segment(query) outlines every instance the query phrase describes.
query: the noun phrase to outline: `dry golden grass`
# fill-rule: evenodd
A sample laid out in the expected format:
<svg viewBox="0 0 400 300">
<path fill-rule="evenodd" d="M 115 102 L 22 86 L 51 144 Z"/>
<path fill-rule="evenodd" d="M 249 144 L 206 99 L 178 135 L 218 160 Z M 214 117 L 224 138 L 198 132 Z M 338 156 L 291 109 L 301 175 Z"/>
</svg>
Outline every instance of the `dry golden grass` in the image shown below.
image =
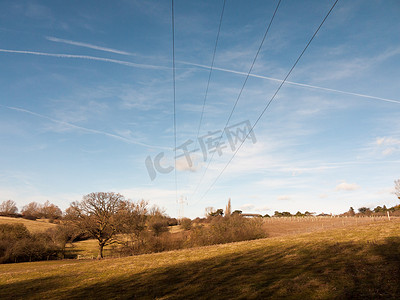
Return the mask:
<svg viewBox="0 0 400 300">
<path fill-rule="evenodd" d="M 389 222 L 384 220 L 315 232 L 198 248 L 98 261 L 91 260 L 85 261 L 70 260 L 0 265 L 0 294 L 5 299 L 13 298 L 38 299 L 134 299 L 253 299 L 278 298 L 301 299 L 377 299 L 388 298 L 395 299 L 400 297 L 400 220 L 395 219 Z"/>
<path fill-rule="evenodd" d="M 74 256 L 78 256 L 78 254 L 80 258 L 83 258 L 88 259 L 97 257 L 98 253 L 99 246 L 98 245 L 98 241 L 94 239 L 88 239 L 90 240 L 79 241 L 72 244 L 67 244 L 66 248 L 67 252 Z M 111 255 L 110 251 L 112 250 L 114 246 L 110 245 L 104 247 L 104 256 L 107 257 Z"/>
<path fill-rule="evenodd" d="M 264 219 L 264 228 L 270 237 L 274 237 L 288 235 L 293 235 L 321 231 L 331 229 L 350 227 L 371 224 L 389 219 L 386 217 L 282 217 L 280 218 L 268 218 Z M 398 218 L 392 216 L 392 220 Z"/>
<path fill-rule="evenodd" d="M 34 233 L 43 232 L 51 228 L 54 228 L 58 225 L 51 223 L 49 223 L 48 220 L 38 220 L 34 221 L 21 218 L 1 217 L 0 218 L 0 224 L 14 224 L 19 223 L 24 224 L 31 233 Z"/>
</svg>

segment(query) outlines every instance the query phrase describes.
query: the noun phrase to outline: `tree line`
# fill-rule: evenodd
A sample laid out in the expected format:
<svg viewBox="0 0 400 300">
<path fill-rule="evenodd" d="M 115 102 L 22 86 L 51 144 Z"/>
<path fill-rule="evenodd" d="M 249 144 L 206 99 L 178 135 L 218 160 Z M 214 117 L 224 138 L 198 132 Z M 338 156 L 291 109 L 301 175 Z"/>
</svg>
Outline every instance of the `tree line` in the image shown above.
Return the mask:
<svg viewBox="0 0 400 300">
<path fill-rule="evenodd" d="M 110 192 L 100 192 L 87 194 L 81 200 L 73 202 L 63 214 L 60 208 L 48 201 L 42 204 L 32 202 L 24 206 L 19 213 L 15 202 L 11 200 L 3 201 L 0 205 L 0 215 L 5 216 L 21 217 L 34 220 L 40 218 L 46 218 L 53 222 L 59 223 L 56 227 L 43 233 L 31 234 L 23 224 L 0 224 L 0 263 L 62 258 L 66 257 L 66 245 L 75 241 L 92 238 L 98 241 L 98 259 L 104 258 L 104 246 L 115 245 L 114 251 L 121 255 L 131 255 L 179 249 L 187 247 L 200 246 L 261 238 L 266 236 L 261 218 L 245 218 L 245 216 L 259 216 L 250 214 L 244 214 L 239 209 L 232 212 L 230 198 L 225 209 L 206 208 L 206 218 L 193 220 L 187 219 L 180 220 L 182 231 L 175 233 L 170 233 L 169 226 L 179 224 L 177 220 L 166 215 L 164 210 L 156 206 L 149 206 L 148 202 L 143 200 L 135 201 L 127 199 L 121 194 Z M 400 214 L 400 204 L 389 208 L 384 205 L 376 207 L 372 210 L 366 207 L 359 208 L 357 214 L 352 207 L 341 216 L 373 215 L 383 214 L 389 211 L 393 214 Z M 314 216 L 315 214 L 307 211 L 303 213 L 299 212 L 293 215 L 289 212 L 283 212 L 275 211 L 273 217 Z M 400 180 L 395 180 L 395 192 L 400 200 Z"/>
<path fill-rule="evenodd" d="M 35 220 L 40 218 L 44 218 L 53 220 L 57 219 L 61 219 L 63 214 L 61 209 L 57 206 L 51 203 L 47 200 L 45 203 L 41 204 L 36 202 L 32 202 L 22 207 L 20 214 L 16 202 L 12 200 L 5 200 L 0 205 L 0 216 L 18 217 L 27 218 L 25 219 Z"/>
<path fill-rule="evenodd" d="M 66 245 L 75 241 L 90 238 L 96 240 L 98 245 L 98 259 L 102 259 L 104 255 L 104 247 L 113 245 L 113 255 L 132 255 L 180 249 L 184 248 L 231 242 L 261 238 L 266 236 L 261 220 L 247 219 L 237 214 L 230 213 L 230 200 L 224 216 L 213 214 L 207 215 L 207 218 L 191 220 L 186 218 L 179 221 L 181 230 L 173 233 L 169 230 L 169 226 L 179 224 L 177 220 L 166 215 L 164 210 L 156 206 L 149 206 L 148 202 L 143 200 L 135 201 L 127 199 L 121 194 L 110 192 L 100 192 L 87 194 L 81 200 L 73 202 L 61 216 L 58 212 L 55 219 L 58 224 L 55 228 L 41 234 L 31 234 L 23 224 L 0 224 L 0 262 L 15 262 L 62 258 L 66 257 Z M 23 217 L 29 216 L 36 217 L 48 217 L 47 211 L 58 211 L 45 209 L 53 206 L 46 202 L 42 205 L 28 204 L 21 212 Z M 16 214 L 16 209 L 8 210 L 4 212 L 5 215 Z M 10 202 L 6 201 L 2 207 L 10 207 Z"/>
</svg>

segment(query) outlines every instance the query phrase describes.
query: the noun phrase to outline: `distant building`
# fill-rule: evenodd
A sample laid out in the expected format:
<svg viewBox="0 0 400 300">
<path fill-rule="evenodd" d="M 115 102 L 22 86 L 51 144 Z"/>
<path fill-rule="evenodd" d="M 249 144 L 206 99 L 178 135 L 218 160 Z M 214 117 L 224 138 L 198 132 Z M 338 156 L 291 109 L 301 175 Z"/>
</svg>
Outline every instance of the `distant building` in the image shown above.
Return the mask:
<svg viewBox="0 0 400 300">
<path fill-rule="evenodd" d="M 256 214 L 242 213 L 241 216 L 246 217 L 250 217 L 248 218 L 253 217 L 262 217 L 262 215 L 260 214 Z"/>
</svg>

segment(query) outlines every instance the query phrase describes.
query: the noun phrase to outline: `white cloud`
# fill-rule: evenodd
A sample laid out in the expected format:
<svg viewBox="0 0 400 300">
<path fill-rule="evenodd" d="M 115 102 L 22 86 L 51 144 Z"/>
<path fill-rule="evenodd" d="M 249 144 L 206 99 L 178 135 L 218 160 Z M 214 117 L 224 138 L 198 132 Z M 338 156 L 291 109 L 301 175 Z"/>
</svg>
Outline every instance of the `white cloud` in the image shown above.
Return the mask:
<svg viewBox="0 0 400 300">
<path fill-rule="evenodd" d="M 149 201 L 149 204 L 152 205 L 156 204 L 158 206 L 162 208 L 167 208 L 167 214 L 171 215 L 175 215 L 177 206 L 176 199 L 176 189 L 154 188 L 156 187 L 149 187 L 125 189 L 113 189 L 118 191 L 119 193 L 125 196 L 125 197 L 134 201 L 141 200 L 141 199 Z M 178 198 L 182 195 L 187 195 L 190 191 L 183 189 L 179 189 L 178 194 Z M 185 209 L 188 207 L 186 205 Z"/>
<path fill-rule="evenodd" d="M 192 165 L 190 167 L 188 160 L 184 157 L 178 158 L 176 161 L 176 167 L 178 171 L 185 171 L 196 172 L 201 169 L 202 164 L 199 156 L 192 155 L 191 158 Z"/>
<path fill-rule="evenodd" d="M 125 87 L 112 91 L 117 97 L 121 99 L 121 104 L 120 104 L 123 109 L 135 109 L 145 111 L 153 110 L 162 108 L 161 103 L 167 101 L 168 94 L 166 96 L 165 90 L 158 88 L 153 85 L 149 85 L 143 88 L 135 88 Z"/>
<path fill-rule="evenodd" d="M 382 154 L 385 156 L 390 155 L 397 151 L 397 149 L 393 147 L 389 147 L 391 148 L 386 148 L 386 149 L 382 151 Z"/>
<path fill-rule="evenodd" d="M 258 212 L 264 212 L 271 209 L 267 206 L 257 206 L 253 204 L 248 203 L 239 207 L 239 210 L 241 210 L 245 213 Z"/>
<path fill-rule="evenodd" d="M 264 212 L 270 210 L 270 207 L 268 206 L 261 206 L 263 207 L 259 207 L 255 208 L 255 211 L 260 212 Z"/>
<path fill-rule="evenodd" d="M 343 182 L 339 184 L 335 187 L 336 191 L 352 191 L 360 189 L 360 186 L 354 183 L 349 183 Z"/>
<path fill-rule="evenodd" d="M 255 206 L 252 204 L 245 204 L 241 206 L 240 205 L 239 209 L 246 212 L 249 211 L 251 211 L 255 209 Z"/>
<path fill-rule="evenodd" d="M 380 148 L 385 148 L 380 152 L 385 156 L 387 156 L 399 151 L 400 151 L 400 139 L 399 139 L 392 137 L 378 137 L 375 142 L 376 145 Z"/>
<path fill-rule="evenodd" d="M 378 145 L 382 145 L 384 143 L 385 139 L 386 138 L 377 138 L 376 141 L 377 146 Z"/>
<path fill-rule="evenodd" d="M 277 200 L 291 200 L 291 197 L 287 195 L 281 195 L 277 197 Z"/>
<path fill-rule="evenodd" d="M 376 144 L 379 145 L 400 145 L 400 139 L 397 139 L 393 137 L 380 137 L 376 139 Z"/>
</svg>

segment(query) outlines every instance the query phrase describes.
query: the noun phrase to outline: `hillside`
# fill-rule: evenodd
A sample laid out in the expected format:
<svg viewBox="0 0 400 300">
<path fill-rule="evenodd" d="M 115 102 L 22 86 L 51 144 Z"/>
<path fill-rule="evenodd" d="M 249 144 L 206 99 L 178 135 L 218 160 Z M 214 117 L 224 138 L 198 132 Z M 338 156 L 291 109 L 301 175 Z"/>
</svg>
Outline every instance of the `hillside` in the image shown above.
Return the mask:
<svg viewBox="0 0 400 300">
<path fill-rule="evenodd" d="M 50 228 L 53 228 L 57 226 L 56 224 L 50 223 L 45 220 L 39 219 L 35 221 L 21 218 L 3 217 L 2 215 L 0 218 L 0 224 L 13 224 L 20 223 L 24 224 L 31 233 L 43 232 Z"/>
<path fill-rule="evenodd" d="M 144 298 L 181 299 L 216 298 L 223 299 L 290 298 L 303 299 L 325 298 L 398 298 L 400 294 L 400 220 L 392 220 L 299 235 L 291 235 L 259 240 L 131 257 L 99 261 L 87 260 L 70 260 L 0 265 L 0 295 L 4 298 L 55 299 L 88 298 L 119 299 Z"/>
</svg>

